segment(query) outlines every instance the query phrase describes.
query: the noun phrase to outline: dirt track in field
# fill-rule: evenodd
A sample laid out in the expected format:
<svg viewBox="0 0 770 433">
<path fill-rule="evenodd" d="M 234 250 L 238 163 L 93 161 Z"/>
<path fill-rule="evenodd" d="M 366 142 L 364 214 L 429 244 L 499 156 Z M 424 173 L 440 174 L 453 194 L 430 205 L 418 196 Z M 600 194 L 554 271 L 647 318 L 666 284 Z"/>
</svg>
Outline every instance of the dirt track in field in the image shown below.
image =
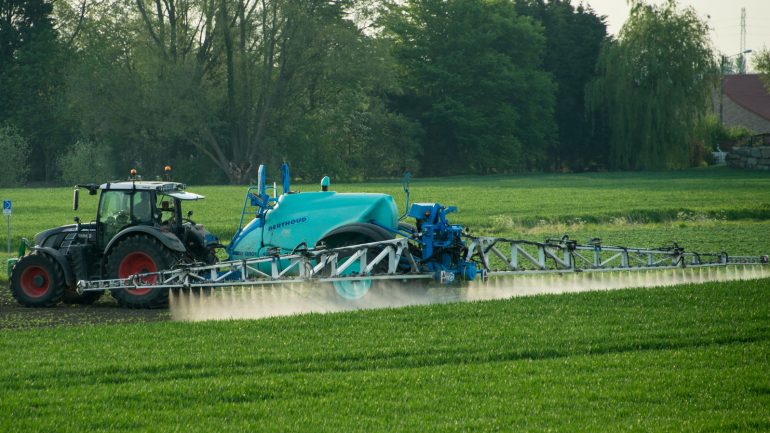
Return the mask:
<svg viewBox="0 0 770 433">
<path fill-rule="evenodd" d="M 92 324 L 140 323 L 170 320 L 170 314 L 167 309 L 155 310 L 135 310 L 120 308 L 108 293 L 91 306 L 67 305 L 62 305 L 52 308 L 28 308 L 21 306 L 14 300 L 7 287 L 7 282 L 3 282 L 0 288 L 0 330 L 11 329 L 40 328 Z"/>
</svg>

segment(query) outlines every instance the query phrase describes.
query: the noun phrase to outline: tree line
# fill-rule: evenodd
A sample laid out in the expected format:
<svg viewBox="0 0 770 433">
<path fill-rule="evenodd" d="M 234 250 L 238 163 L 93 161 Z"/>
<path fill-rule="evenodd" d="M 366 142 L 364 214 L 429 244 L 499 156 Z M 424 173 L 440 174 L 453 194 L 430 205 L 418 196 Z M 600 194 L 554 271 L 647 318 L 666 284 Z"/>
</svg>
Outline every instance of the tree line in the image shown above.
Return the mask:
<svg viewBox="0 0 770 433">
<path fill-rule="evenodd" d="M 120 177 L 134 166 L 147 176 L 157 176 L 165 164 L 174 166 L 177 177 L 193 183 L 244 183 L 254 178 L 257 164 L 290 162 L 295 176 L 312 181 L 326 174 L 342 179 L 398 176 L 406 170 L 430 175 L 509 173 L 518 171 L 676 168 L 698 163 L 693 153 L 706 112 L 708 93 L 718 75 L 704 22 L 690 9 L 680 9 L 673 0 L 659 7 L 637 1 L 618 38 L 607 37 L 605 20 L 589 7 L 563 0 L 123 0 L 0 0 L 0 152 L 0 186 L 34 183 L 75 183 Z"/>
</svg>

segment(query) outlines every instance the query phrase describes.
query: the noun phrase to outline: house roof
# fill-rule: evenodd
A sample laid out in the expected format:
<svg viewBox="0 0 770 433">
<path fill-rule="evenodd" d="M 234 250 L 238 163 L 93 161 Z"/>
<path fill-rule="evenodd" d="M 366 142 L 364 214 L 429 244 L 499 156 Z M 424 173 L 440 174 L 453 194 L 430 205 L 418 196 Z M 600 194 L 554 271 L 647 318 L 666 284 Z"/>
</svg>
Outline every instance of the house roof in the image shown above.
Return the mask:
<svg viewBox="0 0 770 433">
<path fill-rule="evenodd" d="M 770 93 L 764 85 L 757 74 L 747 74 L 745 75 L 729 75 L 724 77 L 723 86 L 723 90 L 724 94 L 737 104 L 746 109 L 770 121 Z"/>
</svg>

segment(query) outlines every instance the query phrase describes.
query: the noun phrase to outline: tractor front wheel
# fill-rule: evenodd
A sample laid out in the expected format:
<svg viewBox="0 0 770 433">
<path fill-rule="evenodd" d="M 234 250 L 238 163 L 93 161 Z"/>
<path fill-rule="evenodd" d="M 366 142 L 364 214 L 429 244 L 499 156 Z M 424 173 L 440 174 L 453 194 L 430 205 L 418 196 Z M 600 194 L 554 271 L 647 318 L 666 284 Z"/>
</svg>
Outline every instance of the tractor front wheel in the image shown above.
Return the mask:
<svg viewBox="0 0 770 433">
<path fill-rule="evenodd" d="M 117 244 L 107 258 L 107 273 L 110 278 L 127 278 L 133 275 L 156 272 L 168 269 L 176 263 L 176 255 L 154 238 L 144 235 L 136 235 L 128 238 Z M 111 294 L 121 306 L 131 308 L 164 308 L 168 306 L 168 288 L 163 288 L 141 287 L 143 288 L 111 290 Z M 153 275 L 145 278 L 142 283 L 151 286 L 157 283 L 159 277 Z"/>
<path fill-rule="evenodd" d="M 28 307 L 52 307 L 58 304 L 62 298 L 65 290 L 65 281 L 62 269 L 52 258 L 44 254 L 34 253 L 20 259 L 13 268 L 10 280 L 10 289 L 15 299 L 22 305 Z"/>
</svg>

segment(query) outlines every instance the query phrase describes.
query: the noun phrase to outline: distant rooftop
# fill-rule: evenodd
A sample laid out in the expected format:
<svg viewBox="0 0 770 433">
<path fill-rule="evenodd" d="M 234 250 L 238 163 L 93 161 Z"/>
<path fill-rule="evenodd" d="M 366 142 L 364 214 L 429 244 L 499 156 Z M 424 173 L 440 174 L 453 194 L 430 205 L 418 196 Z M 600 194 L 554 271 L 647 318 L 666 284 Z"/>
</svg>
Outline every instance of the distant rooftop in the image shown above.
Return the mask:
<svg viewBox="0 0 770 433">
<path fill-rule="evenodd" d="M 757 74 L 749 74 L 745 75 L 729 75 L 724 77 L 723 88 L 724 95 L 728 97 L 739 106 L 769 121 L 770 121 L 770 93 L 764 85 Z"/>
</svg>

